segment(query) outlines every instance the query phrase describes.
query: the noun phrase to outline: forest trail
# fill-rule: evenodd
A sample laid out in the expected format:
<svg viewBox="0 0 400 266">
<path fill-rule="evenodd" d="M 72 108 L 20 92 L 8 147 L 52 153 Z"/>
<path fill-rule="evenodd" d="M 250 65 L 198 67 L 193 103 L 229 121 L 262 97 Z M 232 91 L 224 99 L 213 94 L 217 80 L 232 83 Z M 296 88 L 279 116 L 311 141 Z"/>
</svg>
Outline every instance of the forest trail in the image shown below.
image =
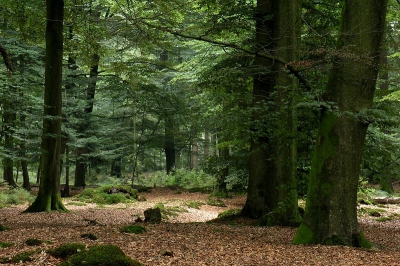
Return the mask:
<svg viewBox="0 0 400 266">
<path fill-rule="evenodd" d="M 217 217 L 222 211 L 230 209 L 240 209 L 244 204 L 245 196 L 237 196 L 223 200 L 227 207 L 218 207 L 206 205 L 208 194 L 193 193 L 157 188 L 148 193 L 141 193 L 148 201 L 125 204 L 98 206 L 94 204 L 83 205 L 71 199 L 65 199 L 64 202 L 71 213 L 21 213 L 27 206 L 17 206 L 0 209 L 0 223 L 10 229 L 0 233 L 0 242 L 14 243 L 12 247 L 0 248 L 0 257 L 10 257 L 23 251 L 38 250 L 32 257 L 32 261 L 18 264 L 19 265 L 58 265 L 61 261 L 48 255 L 45 251 L 65 243 L 80 242 L 89 246 L 103 243 L 118 245 L 127 255 L 140 261 L 145 265 L 329 265 L 400 265 L 400 205 L 379 206 L 380 217 L 373 217 L 366 214 L 359 217 L 360 224 L 367 238 L 376 244 L 377 248 L 370 250 L 337 246 L 336 247 L 316 245 L 312 246 L 292 245 L 291 241 L 297 228 L 285 227 L 264 227 L 254 226 L 252 221 L 244 220 L 221 222 L 207 222 Z M 143 218 L 143 210 L 161 203 L 169 213 L 168 219 L 159 224 L 150 224 L 140 223 L 148 231 L 142 234 L 128 234 L 118 232 L 122 226 L 131 225 L 138 216 Z M 30 238 L 36 238 L 46 242 L 39 246 L 26 246 L 25 241 Z M 99 239 L 94 241 L 80 237 L 85 233 L 95 234 Z M 192 203 L 205 203 L 197 209 L 189 207 Z M 171 251 L 174 256 L 163 256 L 164 251 Z M 369 206 L 360 206 L 360 208 L 376 208 Z"/>
</svg>

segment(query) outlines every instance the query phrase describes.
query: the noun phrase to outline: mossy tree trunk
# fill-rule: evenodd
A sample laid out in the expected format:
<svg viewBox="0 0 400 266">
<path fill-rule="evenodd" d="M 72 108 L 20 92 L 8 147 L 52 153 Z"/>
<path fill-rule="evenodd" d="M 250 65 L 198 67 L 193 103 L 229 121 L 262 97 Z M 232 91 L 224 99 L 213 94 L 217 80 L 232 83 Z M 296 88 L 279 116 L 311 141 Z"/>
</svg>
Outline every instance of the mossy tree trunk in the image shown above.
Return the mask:
<svg viewBox="0 0 400 266">
<path fill-rule="evenodd" d="M 47 14 L 46 21 L 46 47 L 45 80 L 44 113 L 43 125 L 41 151 L 42 149 L 40 185 L 38 195 L 35 201 L 28 208 L 25 212 L 39 212 L 44 211 L 49 212 L 54 210 L 59 211 L 67 211 L 61 200 L 60 189 L 60 160 L 61 138 L 61 114 L 62 92 L 61 88 L 62 80 L 63 31 L 63 22 L 64 4 L 63 0 L 46 0 L 46 10 Z"/>
<path fill-rule="evenodd" d="M 361 232 L 357 219 L 357 190 L 363 149 L 368 123 L 363 115 L 372 105 L 378 71 L 379 57 L 384 29 L 387 0 L 345 0 L 343 6 L 341 31 L 338 41 L 338 52 L 328 82 L 324 99 L 336 103 L 335 109 L 323 110 L 311 167 L 305 214 L 303 221 L 294 239 L 293 243 L 359 246 L 368 247 L 370 245 Z"/>
<path fill-rule="evenodd" d="M 287 73 L 282 65 L 272 60 L 256 56 L 253 67 L 260 69 L 260 74 L 254 77 L 253 91 L 254 107 L 262 111 L 255 111 L 253 117 L 255 123 L 253 130 L 254 134 L 251 145 L 250 172 L 247 200 L 241 215 L 259 218 L 264 217 L 268 224 L 292 225 L 300 222 L 300 216 L 298 212 L 297 197 L 297 187 L 295 175 L 296 162 L 295 121 L 293 113 L 295 82 Z M 257 4 L 256 23 L 256 48 L 261 53 L 266 51 L 289 62 L 298 60 L 298 47 L 300 20 L 300 6 L 299 1 L 258 0 Z M 274 128 L 266 133 L 266 128 Z"/>
</svg>

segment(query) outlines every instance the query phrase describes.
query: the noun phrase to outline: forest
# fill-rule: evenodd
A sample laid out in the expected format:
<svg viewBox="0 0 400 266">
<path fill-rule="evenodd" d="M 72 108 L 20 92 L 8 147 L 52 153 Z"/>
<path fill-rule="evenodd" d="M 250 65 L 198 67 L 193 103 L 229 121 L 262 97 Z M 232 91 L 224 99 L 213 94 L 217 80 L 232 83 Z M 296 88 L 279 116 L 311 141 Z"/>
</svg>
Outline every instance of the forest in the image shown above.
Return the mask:
<svg viewBox="0 0 400 266">
<path fill-rule="evenodd" d="M 400 1 L 396 0 L 187 0 L 0 0 L 0 148 L 2 180 L 0 184 L 0 264 L 39 265 L 256 265 L 319 265 L 335 259 L 338 265 L 397 265 L 400 253 L 400 87 L 397 83 L 400 79 Z"/>
</svg>

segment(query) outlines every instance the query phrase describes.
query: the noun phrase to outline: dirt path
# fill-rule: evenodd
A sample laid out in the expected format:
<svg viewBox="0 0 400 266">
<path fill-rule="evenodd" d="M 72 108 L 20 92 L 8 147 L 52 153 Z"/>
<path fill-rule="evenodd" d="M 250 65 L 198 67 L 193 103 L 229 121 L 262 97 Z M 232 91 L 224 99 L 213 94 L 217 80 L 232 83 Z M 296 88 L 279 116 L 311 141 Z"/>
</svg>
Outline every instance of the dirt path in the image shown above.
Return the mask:
<svg viewBox="0 0 400 266">
<path fill-rule="evenodd" d="M 224 200 L 228 207 L 217 207 L 202 205 L 199 210 L 187 207 L 188 201 L 206 202 L 207 195 L 198 193 L 179 193 L 164 189 L 156 189 L 149 193 L 142 193 L 148 201 L 100 207 L 93 204 L 82 206 L 71 205 L 71 200 L 64 201 L 71 213 L 44 213 L 20 214 L 26 206 L 0 209 L 0 223 L 11 229 L 0 233 L 0 242 L 14 243 L 14 246 L 0 249 L 0 257 L 10 257 L 19 252 L 27 250 L 45 250 L 70 242 L 79 242 L 91 245 L 106 243 L 118 245 L 128 255 L 139 260 L 145 265 L 400 265 L 400 221 L 398 217 L 384 223 L 368 216 L 360 217 L 360 223 L 367 238 L 381 247 L 375 250 L 368 250 L 345 247 L 311 246 L 294 245 L 290 244 L 297 228 L 281 227 L 260 227 L 236 223 L 204 223 L 214 218 L 223 210 L 242 207 L 246 197 L 242 196 Z M 142 216 L 145 209 L 153 206 L 159 202 L 166 206 L 179 206 L 188 212 L 178 212 L 176 217 L 170 216 L 169 220 L 158 225 L 144 224 L 148 232 L 139 235 L 120 233 L 119 228 L 133 223 L 137 216 Z M 33 261 L 18 265 L 57 265 L 60 261 L 51 257 L 45 251 L 33 255 Z M 25 241 L 30 238 L 45 240 L 49 242 L 38 247 L 26 246 Z M 96 242 L 79 237 L 84 233 L 93 233 L 99 238 Z M 164 250 L 172 251 L 173 256 L 162 256 Z M 96 225 L 89 225 L 88 220 L 97 221 Z M 390 210 L 390 214 L 398 212 L 398 205 L 396 209 Z"/>
</svg>

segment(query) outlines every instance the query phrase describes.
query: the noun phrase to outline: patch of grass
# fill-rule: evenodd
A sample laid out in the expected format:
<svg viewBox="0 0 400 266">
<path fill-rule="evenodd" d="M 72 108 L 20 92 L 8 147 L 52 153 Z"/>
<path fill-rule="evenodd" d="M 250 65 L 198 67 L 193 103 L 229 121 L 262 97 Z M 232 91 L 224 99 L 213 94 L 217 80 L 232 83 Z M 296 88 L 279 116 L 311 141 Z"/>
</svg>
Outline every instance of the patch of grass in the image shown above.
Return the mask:
<svg viewBox="0 0 400 266">
<path fill-rule="evenodd" d="M 99 238 L 95 235 L 91 233 L 85 233 L 80 235 L 82 236 L 80 237 L 95 241 L 96 240 Z"/>
<path fill-rule="evenodd" d="M 35 197 L 28 191 L 24 189 L 20 188 L 10 188 L 12 189 L 8 189 L 0 190 L 0 208 L 7 207 L 5 206 L 12 205 L 18 205 L 27 203 L 32 203 Z"/>
<path fill-rule="evenodd" d="M 64 259 L 68 257 L 84 250 L 85 250 L 85 245 L 81 243 L 66 243 L 56 248 L 48 250 L 48 253 L 54 257 Z"/>
<path fill-rule="evenodd" d="M 86 206 L 87 204 L 83 202 L 73 201 L 69 202 L 65 205 L 81 206 Z"/>
<path fill-rule="evenodd" d="M 179 213 L 188 212 L 188 210 L 179 206 L 165 206 L 165 205 L 161 203 L 157 203 L 156 206 L 157 207 L 160 209 L 162 216 L 162 218 L 167 219 L 171 216 L 175 217 L 179 216 Z"/>
<path fill-rule="evenodd" d="M 124 254 L 124 253 L 119 247 L 112 245 L 100 245 L 98 246 L 93 246 L 86 250 L 75 254 L 70 257 L 66 263 L 66 265 L 75 266 L 81 265 L 90 266 L 107 266 L 111 265 L 126 266 L 141 266 L 142 264 L 136 260 L 132 259 Z"/>
<path fill-rule="evenodd" d="M 138 234 L 146 232 L 146 230 L 143 226 L 137 225 L 127 225 L 129 226 L 125 226 L 122 228 L 120 230 L 121 233 L 131 233 Z"/>
<path fill-rule="evenodd" d="M 5 248 L 10 247 L 14 245 L 13 243 L 0 242 L 0 248 Z"/>
<path fill-rule="evenodd" d="M 25 242 L 26 245 L 31 246 L 38 246 L 42 244 L 43 242 L 43 241 L 38 239 L 32 238 L 28 239 Z"/>
<path fill-rule="evenodd" d="M 207 199 L 207 204 L 211 206 L 224 207 L 226 207 L 226 205 L 220 198 L 213 196 L 209 196 Z"/>
<path fill-rule="evenodd" d="M 201 206 L 206 204 L 203 202 L 190 200 L 186 202 L 186 206 L 190 207 L 188 208 L 200 209 L 200 205 Z"/>
</svg>

